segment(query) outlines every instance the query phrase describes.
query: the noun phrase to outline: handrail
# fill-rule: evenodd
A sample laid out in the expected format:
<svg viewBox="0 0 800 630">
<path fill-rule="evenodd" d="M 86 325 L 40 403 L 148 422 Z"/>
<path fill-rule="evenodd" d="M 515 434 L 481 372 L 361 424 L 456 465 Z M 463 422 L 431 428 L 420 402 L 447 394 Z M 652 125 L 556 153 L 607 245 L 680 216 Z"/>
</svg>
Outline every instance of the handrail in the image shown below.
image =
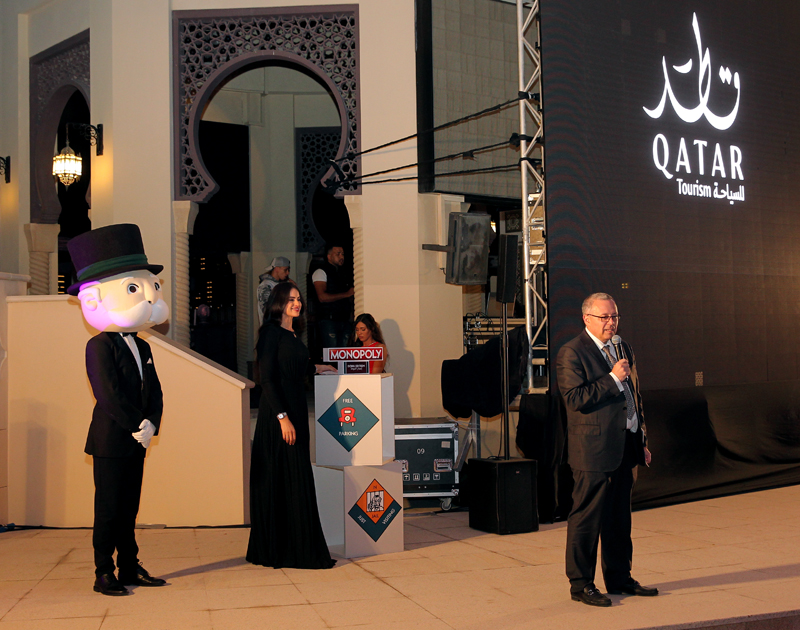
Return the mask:
<svg viewBox="0 0 800 630">
<path fill-rule="evenodd" d="M 177 355 L 183 355 L 186 360 L 205 369 L 210 372 L 215 373 L 221 378 L 235 385 L 242 389 L 256 387 L 254 382 L 223 366 L 215 363 L 193 350 L 161 334 L 151 330 L 139 332 L 139 335 L 148 342 L 159 346 Z"/>
<path fill-rule="evenodd" d="M 173 340 L 164 335 L 152 330 L 139 332 L 142 338 L 159 346 L 176 355 L 181 355 L 188 361 L 216 375 L 226 381 L 237 386 L 241 389 L 251 388 L 255 387 L 255 383 L 231 370 L 212 361 L 188 347 Z M 6 302 L 35 302 L 72 301 L 77 304 L 77 297 L 61 294 L 57 295 L 11 296 L 6 298 Z"/>
</svg>

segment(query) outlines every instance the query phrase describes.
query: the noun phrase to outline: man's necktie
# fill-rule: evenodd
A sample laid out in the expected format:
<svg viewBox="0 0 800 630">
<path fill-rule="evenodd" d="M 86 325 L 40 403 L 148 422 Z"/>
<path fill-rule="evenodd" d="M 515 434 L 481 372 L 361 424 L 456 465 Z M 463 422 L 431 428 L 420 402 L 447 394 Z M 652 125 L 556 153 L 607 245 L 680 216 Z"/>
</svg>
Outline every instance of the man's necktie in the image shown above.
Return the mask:
<svg viewBox="0 0 800 630">
<path fill-rule="evenodd" d="M 627 379 L 622 382 L 624 395 L 626 400 L 627 412 L 627 418 L 629 421 L 633 418 L 635 411 L 635 407 L 634 400 Z M 615 365 L 615 361 L 611 354 L 608 346 L 603 346 L 603 351 L 607 362 L 612 369 Z M 633 430 L 637 429 L 636 425 L 631 425 Z"/>
</svg>

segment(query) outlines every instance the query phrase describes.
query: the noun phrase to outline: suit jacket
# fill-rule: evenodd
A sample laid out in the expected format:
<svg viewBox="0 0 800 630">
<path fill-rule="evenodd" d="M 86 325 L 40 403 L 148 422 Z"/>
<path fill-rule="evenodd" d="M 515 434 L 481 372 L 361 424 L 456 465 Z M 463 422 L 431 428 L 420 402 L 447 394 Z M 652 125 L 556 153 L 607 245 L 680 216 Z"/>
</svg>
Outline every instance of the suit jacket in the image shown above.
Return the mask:
<svg viewBox="0 0 800 630">
<path fill-rule="evenodd" d="M 114 457 L 145 456 L 146 449 L 131 436 L 140 430 L 139 426 L 144 419 L 148 419 L 155 425 L 157 434 L 161 419 L 163 406 L 161 386 L 155 369 L 149 344 L 134 335 L 142 363 L 142 379 L 132 351 L 119 333 L 102 332 L 89 340 L 86 349 L 87 374 L 96 400 L 85 448 L 87 454 L 100 457 Z"/>
<path fill-rule="evenodd" d="M 559 351 L 556 364 L 558 384 L 567 412 L 568 438 L 568 461 L 573 470 L 609 472 L 617 469 L 622 461 L 625 447 L 627 414 L 625 397 L 610 374 L 611 370 L 603 353 L 585 331 L 564 345 Z M 630 383 L 640 425 L 636 434 L 637 457 L 640 464 L 644 464 L 644 447 L 646 443 L 646 431 L 635 359 L 631 348 L 623 341 L 623 348 L 631 366 Z"/>
</svg>

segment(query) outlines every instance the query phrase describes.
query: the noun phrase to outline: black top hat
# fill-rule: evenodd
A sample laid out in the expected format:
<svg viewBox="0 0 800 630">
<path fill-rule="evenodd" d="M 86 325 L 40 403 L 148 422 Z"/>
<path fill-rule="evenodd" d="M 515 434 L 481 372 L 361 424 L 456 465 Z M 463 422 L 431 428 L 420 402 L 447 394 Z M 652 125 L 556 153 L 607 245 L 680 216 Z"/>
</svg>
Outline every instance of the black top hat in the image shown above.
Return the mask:
<svg viewBox="0 0 800 630">
<path fill-rule="evenodd" d="M 90 281 L 100 280 L 127 271 L 145 269 L 155 274 L 163 271 L 163 265 L 149 265 L 144 249 L 139 227 L 134 224 L 115 224 L 89 231 L 75 237 L 68 242 L 67 246 L 77 273 L 77 282 L 69 287 L 67 291 L 70 295 L 78 295 L 81 285 Z"/>
</svg>

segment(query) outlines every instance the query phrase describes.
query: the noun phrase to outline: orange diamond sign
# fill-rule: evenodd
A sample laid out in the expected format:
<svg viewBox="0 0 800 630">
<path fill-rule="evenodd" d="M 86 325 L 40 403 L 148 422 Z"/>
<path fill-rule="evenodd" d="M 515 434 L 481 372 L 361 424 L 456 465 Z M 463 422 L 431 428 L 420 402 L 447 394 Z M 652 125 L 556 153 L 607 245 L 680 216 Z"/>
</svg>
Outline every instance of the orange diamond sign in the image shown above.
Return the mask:
<svg viewBox="0 0 800 630">
<path fill-rule="evenodd" d="M 349 512 L 350 516 L 360 525 L 373 540 L 377 541 L 402 508 L 375 478 L 369 485 Z"/>
</svg>

